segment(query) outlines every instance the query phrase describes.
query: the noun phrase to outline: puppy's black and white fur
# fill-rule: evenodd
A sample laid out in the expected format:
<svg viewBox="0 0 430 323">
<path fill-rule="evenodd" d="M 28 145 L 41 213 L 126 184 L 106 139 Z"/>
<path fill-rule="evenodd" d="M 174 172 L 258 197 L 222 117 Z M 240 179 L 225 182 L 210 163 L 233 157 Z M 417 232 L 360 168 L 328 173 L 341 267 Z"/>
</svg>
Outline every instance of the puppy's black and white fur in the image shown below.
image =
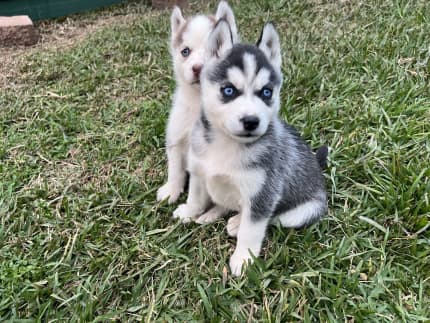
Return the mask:
<svg viewBox="0 0 430 323">
<path fill-rule="evenodd" d="M 267 227 L 270 223 L 277 222 L 286 227 L 299 228 L 310 224 L 321 218 L 327 212 L 327 200 L 324 180 L 319 161 L 295 129 L 278 118 L 280 90 L 282 82 L 280 45 L 278 35 L 272 24 L 265 25 L 257 45 L 233 44 L 234 37 L 226 21 L 220 20 L 209 37 L 207 51 L 209 59 L 202 72 L 201 79 L 202 108 L 200 118 L 195 124 L 191 136 L 191 147 L 188 157 L 190 180 L 189 195 L 186 204 L 179 205 L 173 216 L 187 221 L 198 216 L 196 223 L 210 223 L 228 211 L 233 210 L 239 213 L 228 220 L 227 229 L 230 236 L 237 236 L 237 246 L 229 261 L 233 275 L 240 275 L 244 263 L 259 255 Z M 207 211 L 209 204 L 214 206 Z"/>
</svg>

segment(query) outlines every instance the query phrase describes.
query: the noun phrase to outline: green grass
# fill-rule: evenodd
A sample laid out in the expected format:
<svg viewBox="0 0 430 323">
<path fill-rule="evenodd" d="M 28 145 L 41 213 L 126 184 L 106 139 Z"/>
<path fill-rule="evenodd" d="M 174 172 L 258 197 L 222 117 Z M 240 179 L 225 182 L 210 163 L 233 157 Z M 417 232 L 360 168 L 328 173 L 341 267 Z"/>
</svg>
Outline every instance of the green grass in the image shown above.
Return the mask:
<svg viewBox="0 0 430 323">
<path fill-rule="evenodd" d="M 225 219 L 209 226 L 183 225 L 172 219 L 174 207 L 155 202 L 155 193 L 166 177 L 164 131 L 174 85 L 167 45 L 169 34 L 169 12 L 152 11 L 143 4 L 121 6 L 100 13 L 117 17 L 119 22 L 104 26 L 69 46 L 54 48 L 36 48 L 26 55 L 18 71 L 20 75 L 0 92 L 0 320 L 59 321 L 128 321 L 283 322 L 292 321 L 319 322 L 425 322 L 430 320 L 430 17 L 430 5 L 426 0 L 360 1 L 276 1 L 260 0 L 255 2 L 231 1 L 243 39 L 254 42 L 264 21 L 274 21 L 281 35 L 285 81 L 282 93 L 282 116 L 297 127 L 314 148 L 324 143 L 332 147 L 326 177 L 329 193 L 329 215 L 319 223 L 302 231 L 271 227 L 261 257 L 240 280 L 223 273 L 236 242 L 226 236 Z M 77 22 L 90 23 L 99 13 L 72 17 Z M 192 6 L 195 10 L 212 11 L 216 4 Z M 134 13 L 133 19 L 122 18 L 126 13 Z"/>
</svg>

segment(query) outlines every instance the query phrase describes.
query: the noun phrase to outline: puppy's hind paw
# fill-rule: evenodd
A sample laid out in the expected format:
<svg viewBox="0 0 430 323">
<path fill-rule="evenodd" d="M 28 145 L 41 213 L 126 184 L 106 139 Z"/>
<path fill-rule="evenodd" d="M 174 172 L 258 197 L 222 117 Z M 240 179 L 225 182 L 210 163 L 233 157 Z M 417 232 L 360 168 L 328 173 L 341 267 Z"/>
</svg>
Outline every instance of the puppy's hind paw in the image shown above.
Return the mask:
<svg viewBox="0 0 430 323">
<path fill-rule="evenodd" d="M 237 235 L 240 223 L 240 214 L 238 214 L 230 218 L 229 219 L 227 223 L 227 232 L 230 237 L 237 237 Z"/>
<path fill-rule="evenodd" d="M 222 216 L 225 211 L 224 208 L 223 208 L 219 206 L 214 206 L 195 220 L 196 223 L 204 225 L 205 224 L 213 223 L 214 222 Z"/>
</svg>

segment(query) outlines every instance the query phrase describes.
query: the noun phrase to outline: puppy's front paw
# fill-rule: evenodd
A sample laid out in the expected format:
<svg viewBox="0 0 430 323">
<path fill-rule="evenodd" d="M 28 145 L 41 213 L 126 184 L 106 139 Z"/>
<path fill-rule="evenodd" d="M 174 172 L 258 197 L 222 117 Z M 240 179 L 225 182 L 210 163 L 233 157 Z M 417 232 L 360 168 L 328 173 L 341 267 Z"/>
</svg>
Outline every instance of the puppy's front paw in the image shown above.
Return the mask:
<svg viewBox="0 0 430 323">
<path fill-rule="evenodd" d="M 181 222 L 186 223 L 190 222 L 192 219 L 198 215 L 195 209 L 196 208 L 194 208 L 187 204 L 182 204 L 178 206 L 178 207 L 173 213 L 173 217 L 175 218 L 179 218 Z"/>
<path fill-rule="evenodd" d="M 243 251 L 241 251 L 235 250 L 235 251 L 231 257 L 229 262 L 230 268 L 232 275 L 237 277 L 241 275 L 242 268 L 243 266 L 249 264 L 247 263 L 252 263 L 252 258 L 250 254 L 247 250 Z"/>
<path fill-rule="evenodd" d="M 167 182 L 167 183 L 160 187 L 157 192 L 157 201 L 161 201 L 167 199 L 168 197 L 168 203 L 171 204 L 177 201 L 182 191 L 182 187 L 179 185 L 173 184 L 169 182 Z"/>
<path fill-rule="evenodd" d="M 238 214 L 230 218 L 229 219 L 227 223 L 227 232 L 230 237 L 237 237 L 237 235 L 240 223 L 240 214 Z"/>
</svg>

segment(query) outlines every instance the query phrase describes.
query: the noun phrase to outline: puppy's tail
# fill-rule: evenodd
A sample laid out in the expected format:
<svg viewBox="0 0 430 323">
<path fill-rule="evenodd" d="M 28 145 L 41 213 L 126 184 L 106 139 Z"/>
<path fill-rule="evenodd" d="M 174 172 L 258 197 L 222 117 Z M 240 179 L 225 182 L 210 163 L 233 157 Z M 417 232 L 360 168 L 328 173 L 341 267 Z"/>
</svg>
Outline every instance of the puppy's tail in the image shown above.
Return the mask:
<svg viewBox="0 0 430 323">
<path fill-rule="evenodd" d="M 327 169 L 327 162 L 328 150 L 329 152 L 328 146 L 322 146 L 318 148 L 315 153 L 318 163 L 322 170 L 324 170 L 326 167 Z"/>
</svg>

